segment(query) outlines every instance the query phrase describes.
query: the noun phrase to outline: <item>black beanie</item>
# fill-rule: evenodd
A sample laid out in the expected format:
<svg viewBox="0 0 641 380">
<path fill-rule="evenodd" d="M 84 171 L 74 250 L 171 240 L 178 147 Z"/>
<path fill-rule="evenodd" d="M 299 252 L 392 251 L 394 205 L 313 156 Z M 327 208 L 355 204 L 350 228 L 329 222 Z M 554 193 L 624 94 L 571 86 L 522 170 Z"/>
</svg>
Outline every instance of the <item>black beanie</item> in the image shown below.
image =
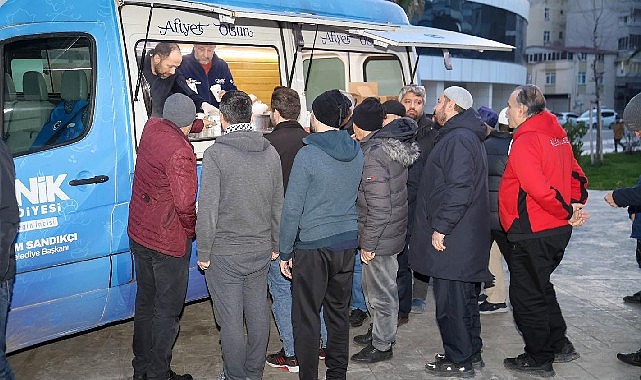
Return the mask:
<svg viewBox="0 0 641 380">
<path fill-rule="evenodd" d="M 385 110 L 386 114 L 393 114 L 402 117 L 406 116 L 406 110 L 404 105 L 397 100 L 388 100 L 382 104 L 384 110 Z"/>
<path fill-rule="evenodd" d="M 326 125 L 333 128 L 340 128 L 342 120 L 349 114 L 349 110 L 351 103 L 347 97 L 342 94 L 339 90 L 327 90 L 315 98 L 312 104 L 312 110 L 314 115 L 317 120 Z"/>
<path fill-rule="evenodd" d="M 378 98 L 372 97 L 368 97 L 355 107 L 353 113 L 353 120 L 355 125 L 359 128 L 366 131 L 374 131 L 382 128 L 382 124 L 385 117 L 386 113 Z"/>
</svg>

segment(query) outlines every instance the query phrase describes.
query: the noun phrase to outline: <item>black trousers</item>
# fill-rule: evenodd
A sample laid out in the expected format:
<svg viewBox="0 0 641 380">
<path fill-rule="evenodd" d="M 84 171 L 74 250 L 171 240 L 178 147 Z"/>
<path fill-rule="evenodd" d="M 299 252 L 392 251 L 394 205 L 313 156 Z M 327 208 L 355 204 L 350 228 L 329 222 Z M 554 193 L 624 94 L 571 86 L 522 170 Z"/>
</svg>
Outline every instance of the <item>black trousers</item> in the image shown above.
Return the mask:
<svg viewBox="0 0 641 380">
<path fill-rule="evenodd" d="M 401 317 L 407 317 L 411 311 L 412 301 L 412 290 L 413 276 L 409 264 L 409 256 L 408 245 L 406 244 L 403 251 L 397 256 L 398 265 L 398 269 L 396 281 L 398 290 L 399 305 L 398 316 Z"/>
<path fill-rule="evenodd" d="M 135 303 L 133 346 L 134 359 L 132 361 L 135 376 L 146 376 L 148 380 L 166 379 L 169 373 L 173 347 L 179 330 L 179 317 L 183 309 L 187 290 L 189 262 L 191 253 L 191 240 L 186 241 L 186 254 L 182 257 L 174 257 L 166 255 L 143 246 L 130 239 L 130 248 L 134 255 L 137 284 L 137 291 Z"/>
<path fill-rule="evenodd" d="M 565 249 L 571 236 L 571 230 L 559 234 L 514 242 L 508 262 L 510 273 L 510 282 L 509 291 L 515 322 L 523 337 L 525 344 L 525 352 L 534 358 L 537 364 L 542 364 L 554 361 L 554 352 L 559 352 L 564 345 L 569 342 L 565 335 L 567 328 L 558 303 L 553 285 L 550 281 L 550 276 L 560 263 L 563 257 Z"/>
<path fill-rule="evenodd" d="M 355 249 L 339 250 L 335 251 L 327 248 L 311 249 L 296 249 L 293 258 L 292 299 L 292 319 L 294 338 L 294 346 L 299 365 L 299 379 L 312 380 L 318 379 L 318 368 L 320 340 L 320 310 L 322 305 L 328 335 L 325 362 L 327 368 L 326 379 L 346 379 L 346 374 L 349 356 L 349 317 Z"/>
<path fill-rule="evenodd" d="M 481 327 L 479 310 L 475 283 L 433 278 L 433 288 L 436 307 L 436 317 L 444 347 L 445 358 L 455 363 L 469 363 L 472 356 L 480 352 L 482 348 L 482 340 L 480 335 Z"/>
</svg>

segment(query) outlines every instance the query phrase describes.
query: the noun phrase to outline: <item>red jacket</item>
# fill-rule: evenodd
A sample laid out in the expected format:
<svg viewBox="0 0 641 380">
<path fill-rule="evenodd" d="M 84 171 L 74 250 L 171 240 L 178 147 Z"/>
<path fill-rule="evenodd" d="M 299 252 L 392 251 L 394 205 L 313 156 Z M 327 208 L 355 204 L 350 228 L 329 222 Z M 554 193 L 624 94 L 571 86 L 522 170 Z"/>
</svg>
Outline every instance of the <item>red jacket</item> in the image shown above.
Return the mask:
<svg viewBox="0 0 641 380">
<path fill-rule="evenodd" d="M 185 256 L 187 240 L 195 237 L 197 179 L 196 160 L 193 147 L 186 137 L 176 125 L 165 119 L 150 118 L 144 127 L 137 155 L 131 201 L 129 208 L 128 233 L 131 239 L 146 247 L 171 256 L 180 257 Z"/>
<path fill-rule="evenodd" d="M 540 232 L 568 225 L 568 221 L 572 215 L 572 203 L 585 203 L 587 199 L 587 178 L 573 156 L 572 147 L 565 131 L 559 124 L 556 117 L 550 113 L 545 111 L 528 119 L 516 130 L 506 166 L 499 189 L 499 214 L 502 227 L 508 232 L 512 239 L 524 238 Z"/>
</svg>

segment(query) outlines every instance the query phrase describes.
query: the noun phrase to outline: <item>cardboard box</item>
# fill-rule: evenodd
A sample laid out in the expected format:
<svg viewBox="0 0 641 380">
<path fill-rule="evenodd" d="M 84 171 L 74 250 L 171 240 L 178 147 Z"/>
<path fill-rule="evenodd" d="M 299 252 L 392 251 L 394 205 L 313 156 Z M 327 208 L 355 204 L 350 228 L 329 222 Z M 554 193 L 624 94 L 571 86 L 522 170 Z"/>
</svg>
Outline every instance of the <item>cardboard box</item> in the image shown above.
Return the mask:
<svg viewBox="0 0 641 380">
<path fill-rule="evenodd" d="M 361 104 L 362 100 L 368 97 L 378 97 L 378 82 L 348 82 L 348 91 L 353 95 L 355 99 L 357 104 Z"/>
</svg>

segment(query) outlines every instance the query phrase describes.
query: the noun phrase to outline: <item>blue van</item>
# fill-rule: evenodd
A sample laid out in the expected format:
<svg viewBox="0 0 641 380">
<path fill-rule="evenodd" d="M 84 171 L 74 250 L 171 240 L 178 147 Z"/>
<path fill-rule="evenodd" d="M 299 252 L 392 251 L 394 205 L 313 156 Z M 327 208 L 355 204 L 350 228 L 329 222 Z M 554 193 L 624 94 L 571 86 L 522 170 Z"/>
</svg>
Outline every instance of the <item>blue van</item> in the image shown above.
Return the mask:
<svg viewBox="0 0 641 380">
<path fill-rule="evenodd" d="M 176 42 L 187 55 L 195 43 L 216 43 L 216 53 L 228 62 L 237 86 L 268 104 L 274 85 L 287 85 L 300 93 L 307 109 L 316 95 L 330 88 L 348 89 L 351 82 L 375 82 L 379 96 L 396 96 L 400 87 L 416 81 L 417 46 L 447 49 L 508 50 L 510 46 L 463 34 L 409 25 L 403 10 L 392 2 L 381 0 L 342 1 L 222 0 L 59 0 L 0 0 L 0 93 L 2 137 L 14 154 L 17 178 L 15 185 L 21 220 L 16 243 L 17 273 L 8 325 L 7 346 L 10 351 L 133 316 L 136 286 L 132 255 L 128 247 L 127 220 L 137 144 L 148 116 L 144 105 L 145 89 L 140 84 L 140 58 L 160 41 Z M 193 253 L 187 300 L 207 297 L 203 274 L 198 271 Z M 203 133 L 191 136 L 198 158 L 216 137 Z M 309 115 L 306 111 L 300 121 L 306 123 Z"/>
</svg>

